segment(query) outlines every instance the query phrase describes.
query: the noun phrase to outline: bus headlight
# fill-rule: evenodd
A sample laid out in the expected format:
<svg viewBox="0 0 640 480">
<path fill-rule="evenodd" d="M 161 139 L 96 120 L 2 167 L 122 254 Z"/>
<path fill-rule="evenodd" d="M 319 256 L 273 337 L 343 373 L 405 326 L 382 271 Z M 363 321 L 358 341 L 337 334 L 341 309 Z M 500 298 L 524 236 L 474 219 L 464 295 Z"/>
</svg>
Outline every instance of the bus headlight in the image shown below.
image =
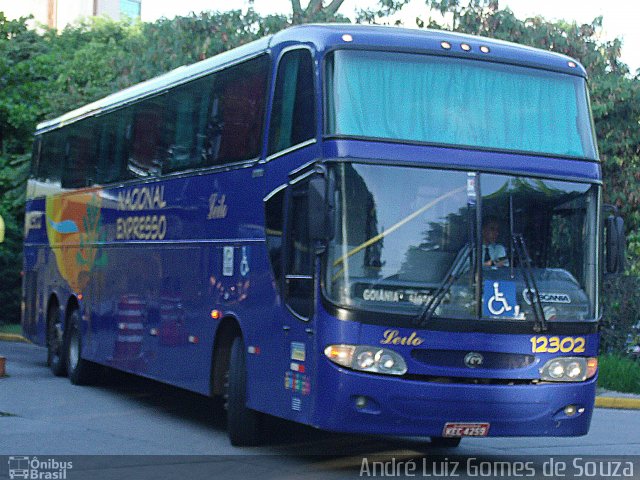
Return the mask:
<svg viewBox="0 0 640 480">
<path fill-rule="evenodd" d="M 560 357 L 547 361 L 540 370 L 540 378 L 545 381 L 566 382 L 571 382 L 584 381 L 594 376 L 597 370 L 597 358 L 575 357 Z"/>
<path fill-rule="evenodd" d="M 375 373 L 380 373 L 394 375 L 403 375 L 407 370 L 406 363 L 401 355 L 392 350 L 372 346 L 352 345 L 346 345 L 330 345 L 325 348 L 324 353 L 327 358 L 338 365 L 356 370 Z"/>
</svg>

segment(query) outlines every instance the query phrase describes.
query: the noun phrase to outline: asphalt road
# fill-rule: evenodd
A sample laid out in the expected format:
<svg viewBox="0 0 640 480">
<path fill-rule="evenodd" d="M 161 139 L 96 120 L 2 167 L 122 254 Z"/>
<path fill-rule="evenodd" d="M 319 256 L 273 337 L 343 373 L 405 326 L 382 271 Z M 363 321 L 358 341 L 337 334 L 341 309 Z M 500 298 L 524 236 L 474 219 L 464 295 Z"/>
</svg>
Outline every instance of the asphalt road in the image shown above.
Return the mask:
<svg viewBox="0 0 640 480">
<path fill-rule="evenodd" d="M 98 386 L 74 387 L 67 379 L 53 377 L 46 366 L 46 350 L 32 345 L 0 341 L 0 355 L 7 357 L 7 377 L 0 379 L 0 456 L 37 456 L 41 459 L 73 458 L 75 468 L 65 473 L 67 479 L 86 478 L 356 478 L 360 476 L 434 476 L 438 473 L 452 473 L 454 458 L 462 458 L 461 462 L 501 459 L 533 461 L 537 478 L 544 478 L 543 470 L 551 457 L 566 463 L 588 455 L 640 455 L 640 410 L 618 410 L 596 409 L 589 436 L 574 438 L 506 438 L 464 439 L 458 449 L 434 449 L 423 438 L 371 437 L 328 433 L 270 418 L 266 424 L 270 435 L 264 446 L 253 448 L 235 448 L 229 444 L 224 427 L 224 415 L 219 406 L 207 398 L 154 382 L 111 371 Z M 388 471 L 372 471 L 375 459 L 385 459 Z M 0 457 L 0 478 L 8 478 L 7 463 Z M 470 478 L 483 476 L 478 469 L 455 476 Z M 636 457 L 633 478 L 640 478 L 640 457 Z M 416 461 L 413 471 L 408 461 Z"/>
</svg>

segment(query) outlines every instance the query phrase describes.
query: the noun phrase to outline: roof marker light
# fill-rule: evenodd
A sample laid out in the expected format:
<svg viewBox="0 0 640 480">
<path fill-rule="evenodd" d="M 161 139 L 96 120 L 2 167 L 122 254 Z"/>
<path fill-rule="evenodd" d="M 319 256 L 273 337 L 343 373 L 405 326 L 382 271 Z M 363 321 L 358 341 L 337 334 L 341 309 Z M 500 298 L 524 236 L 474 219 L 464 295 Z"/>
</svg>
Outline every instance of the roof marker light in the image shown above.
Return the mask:
<svg viewBox="0 0 640 480">
<path fill-rule="evenodd" d="M 451 44 L 449 42 L 443 41 L 441 43 L 441 47 L 446 50 L 447 50 L 451 49 Z"/>
<path fill-rule="evenodd" d="M 344 34 L 342 37 L 342 40 L 345 42 L 352 42 L 353 40 L 353 39 L 352 35 L 348 34 Z"/>
<path fill-rule="evenodd" d="M 471 51 L 471 46 L 469 44 L 463 43 L 460 46 L 462 50 L 467 51 Z"/>
<path fill-rule="evenodd" d="M 570 61 L 566 63 L 568 64 L 567 65 L 571 68 L 576 68 L 577 66 L 576 62 Z"/>
<path fill-rule="evenodd" d="M 490 52 L 490 50 L 488 46 L 484 46 L 484 45 L 480 47 L 480 50 L 481 52 L 486 54 Z"/>
</svg>

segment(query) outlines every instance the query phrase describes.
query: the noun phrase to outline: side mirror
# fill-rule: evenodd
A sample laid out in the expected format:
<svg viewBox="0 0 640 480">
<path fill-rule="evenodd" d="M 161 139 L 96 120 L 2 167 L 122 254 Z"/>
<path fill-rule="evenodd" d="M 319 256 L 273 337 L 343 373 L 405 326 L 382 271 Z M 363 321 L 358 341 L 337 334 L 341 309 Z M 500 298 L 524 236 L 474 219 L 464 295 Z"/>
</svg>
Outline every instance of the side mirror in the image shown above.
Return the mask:
<svg viewBox="0 0 640 480">
<path fill-rule="evenodd" d="M 333 198 L 331 184 L 324 175 L 316 175 L 309 180 L 308 189 L 308 206 L 309 210 L 308 217 L 308 228 L 310 240 L 325 243 L 333 238 Z"/>
<path fill-rule="evenodd" d="M 625 268 L 626 242 L 624 224 L 624 220 L 619 216 L 609 215 L 606 220 L 606 226 L 605 230 L 606 238 L 605 244 L 606 252 L 606 273 L 611 274 L 616 274 L 623 273 Z"/>
</svg>

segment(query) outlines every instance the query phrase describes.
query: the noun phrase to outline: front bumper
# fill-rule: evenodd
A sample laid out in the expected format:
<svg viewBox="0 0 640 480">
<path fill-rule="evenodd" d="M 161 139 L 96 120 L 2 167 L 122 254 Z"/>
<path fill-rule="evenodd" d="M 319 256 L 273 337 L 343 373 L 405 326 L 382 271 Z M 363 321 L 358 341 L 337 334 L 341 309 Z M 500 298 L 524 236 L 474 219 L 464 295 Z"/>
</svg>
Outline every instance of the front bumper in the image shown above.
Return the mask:
<svg viewBox="0 0 640 480">
<path fill-rule="evenodd" d="M 593 410 L 597 377 L 578 383 L 537 384 L 519 385 L 441 383 L 362 373 L 338 367 L 323 358 L 319 361 L 318 392 L 322 392 L 316 400 L 312 423 L 318 428 L 340 432 L 421 436 L 441 436 L 446 422 L 490 423 L 488 436 L 578 436 L 587 434 Z M 574 416 L 564 415 L 564 407 L 571 404 L 579 409 Z M 366 400 L 362 406 L 362 396 Z"/>
</svg>

